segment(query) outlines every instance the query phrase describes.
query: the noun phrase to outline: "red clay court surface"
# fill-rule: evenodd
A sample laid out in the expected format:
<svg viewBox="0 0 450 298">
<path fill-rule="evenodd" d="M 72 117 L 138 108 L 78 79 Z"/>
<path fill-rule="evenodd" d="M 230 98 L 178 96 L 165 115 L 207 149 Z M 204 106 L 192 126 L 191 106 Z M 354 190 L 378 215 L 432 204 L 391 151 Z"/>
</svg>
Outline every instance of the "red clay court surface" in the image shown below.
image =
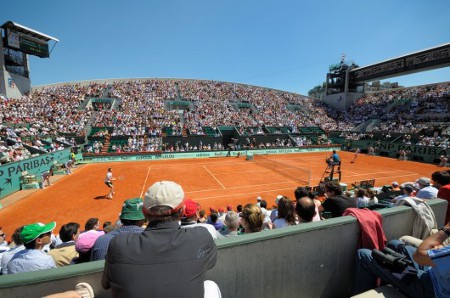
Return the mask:
<svg viewBox="0 0 450 298">
<path fill-rule="evenodd" d="M 294 198 L 293 192 L 300 183 L 245 159 L 245 155 L 238 158 L 232 157 L 131 162 L 100 163 L 80 165 L 73 174 L 63 177 L 46 189 L 38 190 L 11 204 L 6 204 L 8 197 L 0 201 L 5 206 L 0 211 L 0 225 L 8 236 L 19 226 L 36 222 L 57 221 L 56 234 L 59 230 L 60 226 L 71 221 L 80 223 L 83 228 L 87 218 L 98 217 L 102 223 L 106 221 L 116 222 L 124 199 L 144 196 L 145 192 L 155 181 L 172 180 L 182 185 L 186 195 L 198 203 L 208 212 L 210 206 L 215 208 L 256 202 L 256 197 L 260 196 L 267 201 L 269 206 L 273 205 L 275 197 L 279 194 Z M 444 169 L 435 165 L 425 164 L 360 154 L 355 163 L 350 163 L 354 155 L 348 152 L 340 152 L 342 160 L 342 182 L 349 186 L 355 181 L 375 179 L 375 186 L 382 186 L 395 181 L 399 182 L 414 181 L 421 176 L 430 177 L 432 172 Z M 302 168 L 309 168 L 312 174 L 311 186 L 317 185 L 326 168 L 325 160 L 331 152 L 269 155 L 268 158 Z M 104 199 L 109 190 L 103 182 L 108 167 L 113 167 L 113 176 L 125 178 L 114 182 L 116 193 L 113 200 Z"/>
</svg>

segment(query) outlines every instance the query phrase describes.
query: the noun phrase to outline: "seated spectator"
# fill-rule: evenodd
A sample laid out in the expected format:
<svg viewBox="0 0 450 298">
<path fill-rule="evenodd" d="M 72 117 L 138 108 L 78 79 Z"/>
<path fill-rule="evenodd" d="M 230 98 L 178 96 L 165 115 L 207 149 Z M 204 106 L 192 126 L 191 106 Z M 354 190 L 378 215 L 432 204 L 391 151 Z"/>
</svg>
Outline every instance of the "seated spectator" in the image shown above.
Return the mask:
<svg viewBox="0 0 450 298">
<path fill-rule="evenodd" d="M 15 230 L 12 236 L 12 242 L 13 242 L 10 249 L 2 254 L 0 258 L 1 260 L 0 266 L 1 274 L 8 274 L 7 265 L 8 263 L 16 253 L 25 249 L 23 242 L 20 237 L 20 233 L 21 233 L 24 227 L 23 225 Z"/>
<path fill-rule="evenodd" d="M 224 227 L 224 224 L 218 221 L 218 214 L 216 212 L 212 212 L 209 217 L 207 223 L 208 224 L 212 225 L 218 231 Z"/>
<path fill-rule="evenodd" d="M 280 195 L 277 195 L 277 197 L 275 199 L 275 207 L 273 208 L 272 209 L 270 216 L 271 221 L 274 222 L 278 215 L 278 204 L 279 200 L 284 196 Z"/>
<path fill-rule="evenodd" d="M 217 248 L 210 234 L 202 227 L 197 227 L 186 229 L 180 229 L 179 221 L 183 212 L 184 192 L 180 185 L 170 181 L 161 181 L 153 184 L 145 194 L 143 211 L 150 224 L 143 233 L 126 233 L 112 239 L 109 245 L 103 273 L 102 285 L 105 290 L 111 288 L 113 297 L 145 297 L 150 294 L 155 297 L 205 297 L 205 293 L 209 293 L 209 285 L 213 284 L 215 289 L 216 297 L 220 297 L 220 291 L 215 283 L 206 281 L 206 272 L 215 266 L 217 255 Z"/>
<path fill-rule="evenodd" d="M 228 211 L 225 217 L 225 222 L 224 220 L 225 227 L 219 231 L 221 235 L 225 237 L 229 237 L 238 236 L 238 231 L 240 224 L 240 218 L 237 212 L 232 211 Z"/>
<path fill-rule="evenodd" d="M 270 218 L 271 212 L 267 210 L 267 202 L 265 200 L 261 200 L 260 205 L 261 210 L 264 216 L 265 216 L 264 223 L 265 227 L 263 228 L 269 227 L 272 222 Z"/>
<path fill-rule="evenodd" d="M 240 222 L 243 228 L 243 232 L 240 233 L 240 235 L 252 233 L 256 232 L 260 232 L 263 228 L 264 216 L 261 211 L 260 207 L 254 204 L 248 204 L 246 205 L 245 205 L 240 215 L 241 220 Z"/>
<path fill-rule="evenodd" d="M 51 239 L 51 233 L 56 225 L 55 221 L 47 224 L 40 223 L 36 223 L 25 226 L 20 234 L 20 237 L 26 249 L 17 252 L 7 264 L 7 274 L 13 274 L 47 269 L 56 268 L 56 264 L 53 258 L 42 251 L 44 246 L 50 243 Z"/>
<path fill-rule="evenodd" d="M 226 214 L 225 209 L 224 207 L 219 207 L 218 210 L 218 222 L 223 223 L 224 223 L 225 218 Z"/>
<path fill-rule="evenodd" d="M 200 210 L 198 216 L 197 222 L 200 223 L 206 223 L 207 221 L 206 213 L 205 210 Z"/>
<path fill-rule="evenodd" d="M 90 218 L 86 221 L 85 226 L 85 228 L 83 232 L 90 231 L 90 230 L 94 230 L 99 231 L 100 229 L 100 220 L 97 218 Z"/>
<path fill-rule="evenodd" d="M 439 232 L 427 238 L 421 243 L 417 249 L 411 246 L 405 246 L 401 241 L 397 240 L 391 241 L 388 246 L 403 254 L 409 259 L 412 254 L 413 265 L 403 269 L 399 268 L 397 269 L 385 266 L 373 258 L 371 250 L 365 249 L 358 250 L 356 268 L 353 279 L 352 294 L 355 295 L 376 287 L 377 285 L 377 278 L 381 278 L 384 283 L 388 283 L 399 289 L 401 292 L 409 297 L 450 297 L 450 268 L 449 264 L 450 256 L 450 246 L 442 247 L 442 243 L 450 236 L 450 222 L 448 222 Z"/>
<path fill-rule="evenodd" d="M 119 217 L 122 224 L 122 226 L 116 229 L 109 233 L 103 235 L 97 238 L 91 250 L 90 261 L 104 260 L 110 241 L 115 237 L 122 234 L 127 233 L 141 233 L 145 230 L 141 227 L 144 221 L 144 216 L 142 210 L 143 203 L 141 198 L 133 198 L 125 201 L 122 206 L 121 212 Z"/>
<path fill-rule="evenodd" d="M 422 177 L 418 179 L 417 178 L 416 183 L 419 187 L 419 189 L 415 196 L 418 198 L 423 199 L 433 199 L 437 197 L 438 189 L 434 187 L 431 185 L 431 181 L 430 179 L 425 177 Z"/>
<path fill-rule="evenodd" d="M 110 232 L 115 229 L 115 227 L 112 223 L 111 221 L 105 221 L 102 226 L 102 230 L 106 233 L 105 234 Z"/>
<path fill-rule="evenodd" d="M 437 196 L 438 198 L 446 200 L 448 202 L 446 216 L 446 222 L 450 221 L 450 173 L 447 171 L 437 171 L 433 173 L 432 174 L 432 178 L 434 185 L 434 186 L 438 188 L 438 192 Z"/>
<path fill-rule="evenodd" d="M 75 248 L 75 242 L 78 238 L 80 231 L 80 224 L 73 222 L 71 222 L 61 226 L 59 233 L 59 239 L 63 242 L 52 249 L 47 253 L 52 256 L 55 262 L 58 267 L 66 266 L 71 264 L 73 260 L 79 257 L 78 253 Z"/>
<path fill-rule="evenodd" d="M 5 252 L 9 251 L 10 248 L 6 239 L 6 235 L 3 231 L 1 226 L 0 229 L 0 259 Z M 0 269 L 1 271 L 1 267 Z"/>
<path fill-rule="evenodd" d="M 391 183 L 391 190 L 394 191 L 400 191 L 401 189 L 398 182 L 395 181 Z"/>
<path fill-rule="evenodd" d="M 367 196 L 369 199 L 369 206 L 372 206 L 378 203 L 378 198 L 377 198 L 373 189 L 370 188 L 366 190 Z"/>
<path fill-rule="evenodd" d="M 366 190 L 362 188 L 359 188 L 356 193 L 356 202 L 357 208 L 365 208 L 369 206 L 369 201 L 370 201 L 369 197 L 366 196 Z"/>
<path fill-rule="evenodd" d="M 85 231 L 79 234 L 78 238 L 75 244 L 76 251 L 79 253 L 79 257 L 76 259 L 74 259 L 74 263 L 77 264 L 86 262 L 90 262 L 92 248 L 99 237 L 105 234 L 104 231 L 100 231 L 100 222 L 98 218 L 89 218 L 85 225 Z"/>
<path fill-rule="evenodd" d="M 298 199 L 296 204 L 295 209 L 298 219 L 299 224 L 308 222 L 312 222 L 314 218 L 317 214 L 317 208 L 314 202 L 311 198 L 305 196 Z"/>
<path fill-rule="evenodd" d="M 293 202 L 288 198 L 284 196 L 278 201 L 278 215 L 274 222 L 273 223 L 273 228 L 280 228 L 288 226 L 295 225 L 296 224 L 295 211 L 295 207 Z"/>
<path fill-rule="evenodd" d="M 306 196 L 312 199 L 315 204 L 316 208 L 315 206 L 316 213 L 313 219 L 313 221 L 320 221 L 321 219 L 320 214 L 318 208 L 321 204 L 319 200 L 316 200 L 317 194 L 308 190 L 306 187 L 297 187 L 294 193 L 296 200 L 296 201 L 301 198 Z"/>
<path fill-rule="evenodd" d="M 411 184 L 407 184 L 401 187 L 402 191 L 403 189 L 403 194 L 396 197 L 392 200 L 392 204 L 393 203 L 396 205 L 400 205 L 402 200 L 408 197 L 414 197 L 414 189 L 412 185 Z"/>
<path fill-rule="evenodd" d="M 184 214 L 180 221 L 182 229 L 183 228 L 203 227 L 206 228 L 213 238 L 215 240 L 219 237 L 219 233 L 215 228 L 214 226 L 205 222 L 198 222 L 198 207 L 199 207 L 197 203 L 190 199 L 185 199 L 184 204 Z"/>
<path fill-rule="evenodd" d="M 340 217 L 344 212 L 347 208 L 352 208 L 356 207 L 356 203 L 354 199 L 350 198 L 346 198 L 343 194 L 342 188 L 338 182 L 334 181 L 329 181 L 324 184 L 325 192 L 325 200 L 319 208 L 319 212 L 330 212 L 332 217 Z"/>
</svg>

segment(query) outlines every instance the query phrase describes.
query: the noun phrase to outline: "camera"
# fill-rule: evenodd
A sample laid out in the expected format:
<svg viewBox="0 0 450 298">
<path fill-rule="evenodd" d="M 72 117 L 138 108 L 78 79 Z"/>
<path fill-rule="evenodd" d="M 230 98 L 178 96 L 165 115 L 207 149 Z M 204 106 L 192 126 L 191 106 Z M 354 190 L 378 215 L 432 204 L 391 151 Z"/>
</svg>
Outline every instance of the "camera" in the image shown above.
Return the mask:
<svg viewBox="0 0 450 298">
<path fill-rule="evenodd" d="M 379 263 L 384 267 L 392 271 L 396 272 L 400 272 L 404 270 L 408 266 L 413 266 L 413 262 L 406 256 L 391 249 L 386 247 L 381 251 L 376 249 L 372 250 L 372 257 Z"/>
</svg>

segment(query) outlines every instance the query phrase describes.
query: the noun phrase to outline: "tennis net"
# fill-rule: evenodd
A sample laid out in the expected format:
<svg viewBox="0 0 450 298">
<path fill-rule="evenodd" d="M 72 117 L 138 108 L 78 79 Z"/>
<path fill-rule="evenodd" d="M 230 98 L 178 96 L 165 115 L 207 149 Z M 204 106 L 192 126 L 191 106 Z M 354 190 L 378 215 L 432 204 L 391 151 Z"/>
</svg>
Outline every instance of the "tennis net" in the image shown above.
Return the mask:
<svg viewBox="0 0 450 298">
<path fill-rule="evenodd" d="M 289 164 L 273 160 L 263 155 L 255 154 L 253 157 L 254 162 L 258 165 L 282 175 L 288 178 L 301 183 L 300 187 L 301 186 L 309 186 L 311 181 L 311 170 L 297 167 Z"/>
</svg>

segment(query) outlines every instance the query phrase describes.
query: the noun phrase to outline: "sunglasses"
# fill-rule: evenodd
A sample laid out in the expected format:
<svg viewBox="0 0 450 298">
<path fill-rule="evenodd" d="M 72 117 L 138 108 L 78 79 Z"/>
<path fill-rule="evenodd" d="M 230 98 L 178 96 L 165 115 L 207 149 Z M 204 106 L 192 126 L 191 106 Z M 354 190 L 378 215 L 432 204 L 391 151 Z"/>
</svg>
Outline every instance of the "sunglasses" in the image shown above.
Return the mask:
<svg viewBox="0 0 450 298">
<path fill-rule="evenodd" d="M 5 238 L 6 236 L 6 234 L 4 233 L 2 234 L 0 234 L 0 238 L 1 237 Z"/>
</svg>

